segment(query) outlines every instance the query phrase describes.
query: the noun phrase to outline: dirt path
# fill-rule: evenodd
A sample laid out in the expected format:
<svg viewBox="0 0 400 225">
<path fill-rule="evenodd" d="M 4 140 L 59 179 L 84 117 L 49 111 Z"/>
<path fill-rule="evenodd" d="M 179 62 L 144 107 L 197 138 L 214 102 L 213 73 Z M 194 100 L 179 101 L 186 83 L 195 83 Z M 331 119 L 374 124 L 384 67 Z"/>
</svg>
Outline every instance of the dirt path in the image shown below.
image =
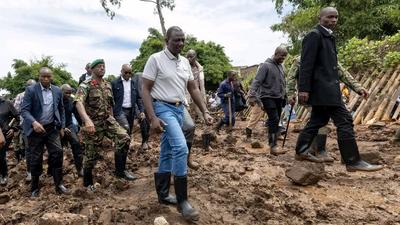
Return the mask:
<svg viewBox="0 0 400 225">
<path fill-rule="evenodd" d="M 290 150 L 287 154 L 277 157 L 267 154 L 266 147 L 259 149 L 253 149 L 244 140 L 242 130 L 246 123 L 239 121 L 237 130 L 233 134 L 237 143 L 233 145 L 224 141 L 227 135 L 220 135 L 213 146 L 215 150 L 206 154 L 200 147 L 200 131 L 196 132 L 196 142 L 193 150 L 196 161 L 202 165 L 198 171 L 190 171 L 190 200 L 201 212 L 200 224 L 338 224 L 400 224 L 400 162 L 394 160 L 400 153 L 400 146 L 391 144 L 389 140 L 398 125 L 388 125 L 383 129 L 372 130 L 365 127 L 356 127 L 361 152 L 378 152 L 378 161 L 386 165 L 384 170 L 372 173 L 348 173 L 340 162 L 340 158 L 334 137 L 336 132 L 331 132 L 328 144 L 331 154 L 336 160 L 333 164 L 325 165 L 326 175 L 317 185 L 304 187 L 293 185 L 285 176 L 285 170 L 294 165 L 293 149 L 298 133 L 290 133 L 286 147 Z M 113 152 L 107 151 L 103 161 L 99 162 L 95 172 L 95 179 L 98 183 L 98 194 L 88 194 L 82 187 L 82 180 L 77 178 L 68 152 L 65 163 L 65 183 L 73 192 L 72 196 L 55 196 L 51 177 L 44 176 L 41 180 L 43 186 L 40 197 L 36 199 L 29 198 L 29 187 L 24 181 L 24 164 L 10 165 L 10 179 L 7 187 L 0 187 L 0 192 L 9 196 L 11 200 L 4 204 L 0 204 L 0 224 L 35 224 L 44 213 L 49 212 L 84 214 L 89 217 L 90 224 L 152 224 L 155 217 L 163 216 L 172 224 L 187 224 L 172 206 L 162 206 L 158 204 L 154 188 L 153 174 L 157 166 L 158 148 L 154 148 L 140 155 L 135 152 L 130 153 L 129 168 L 133 168 L 140 179 L 130 183 L 115 179 L 113 175 Z M 264 142 L 263 128 L 256 131 L 255 139 Z M 9 155 L 9 161 L 15 160 Z"/>
</svg>

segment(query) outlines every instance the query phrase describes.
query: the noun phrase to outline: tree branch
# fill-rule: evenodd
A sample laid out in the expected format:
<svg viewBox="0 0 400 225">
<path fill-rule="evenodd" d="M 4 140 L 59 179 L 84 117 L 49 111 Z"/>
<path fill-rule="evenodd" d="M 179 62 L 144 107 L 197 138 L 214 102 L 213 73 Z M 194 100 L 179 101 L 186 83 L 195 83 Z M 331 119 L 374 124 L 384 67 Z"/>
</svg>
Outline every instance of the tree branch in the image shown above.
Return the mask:
<svg viewBox="0 0 400 225">
<path fill-rule="evenodd" d="M 140 0 L 140 1 L 153 3 L 156 4 L 158 3 L 152 0 Z"/>
</svg>

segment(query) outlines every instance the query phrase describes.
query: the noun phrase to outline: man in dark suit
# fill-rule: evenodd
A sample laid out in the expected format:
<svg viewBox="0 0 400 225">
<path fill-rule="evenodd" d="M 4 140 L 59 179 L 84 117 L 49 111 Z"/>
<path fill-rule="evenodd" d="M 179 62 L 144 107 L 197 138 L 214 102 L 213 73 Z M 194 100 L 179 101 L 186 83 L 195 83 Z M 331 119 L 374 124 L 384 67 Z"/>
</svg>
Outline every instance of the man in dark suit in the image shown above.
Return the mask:
<svg viewBox="0 0 400 225">
<path fill-rule="evenodd" d="M 127 130 L 129 134 L 131 133 L 136 111 L 136 105 L 138 108 L 138 117 L 141 121 L 145 116 L 143 110 L 143 106 L 139 92 L 138 87 L 134 82 L 132 78 L 132 67 L 128 64 L 123 64 L 121 71 L 121 76 L 113 81 L 111 83 L 114 101 L 113 113 L 115 117 L 119 124 Z"/>
<path fill-rule="evenodd" d="M 65 118 L 63 105 L 62 92 L 57 86 L 51 84 L 53 76 L 52 71 L 46 67 L 42 67 L 39 72 L 39 82 L 26 88 L 25 94 L 21 108 L 21 114 L 23 118 L 23 129 L 28 138 L 28 143 L 31 150 L 31 171 L 32 175 L 31 188 L 31 196 L 36 198 L 39 194 L 39 178 L 43 171 L 42 165 L 43 159 L 44 145 L 47 145 L 49 166 L 52 170 L 51 172 L 54 180 L 56 192 L 60 194 L 69 192 L 62 184 L 62 175 L 63 153 L 60 139 L 64 134 L 64 130 Z"/>
<path fill-rule="evenodd" d="M 77 83 L 81 84 L 84 81 L 90 78 L 91 78 L 91 71 L 90 64 L 92 63 L 87 63 L 85 69 L 87 71 L 86 73 L 81 75 L 79 79 L 79 82 Z"/>
<path fill-rule="evenodd" d="M 382 169 L 382 166 L 369 164 L 360 158 L 358 147 L 356 143 L 352 117 L 343 103 L 339 83 L 337 52 L 335 38 L 332 34 L 338 19 L 338 11 L 333 6 L 321 9 L 319 17 L 319 25 L 305 36 L 302 45 L 302 49 L 299 76 L 299 82 L 298 86 L 299 92 L 299 104 L 308 104 L 312 106 L 311 118 L 299 136 L 297 141 L 296 150 L 296 160 L 307 160 L 317 162 L 321 162 L 312 155 L 310 146 L 313 139 L 317 134 L 319 129 L 325 126 L 331 118 L 337 128 L 338 143 L 340 152 L 346 166 L 347 171 L 351 172 L 356 171 L 374 171 Z M 367 92 L 363 90 L 362 96 L 368 96 Z"/>
</svg>

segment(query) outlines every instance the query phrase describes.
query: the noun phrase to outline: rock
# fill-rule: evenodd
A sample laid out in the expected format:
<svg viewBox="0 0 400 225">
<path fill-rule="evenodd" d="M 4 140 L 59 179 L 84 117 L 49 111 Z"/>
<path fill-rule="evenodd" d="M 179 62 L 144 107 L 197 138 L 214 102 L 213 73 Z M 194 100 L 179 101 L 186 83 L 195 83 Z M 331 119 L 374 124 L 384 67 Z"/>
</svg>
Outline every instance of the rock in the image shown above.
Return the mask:
<svg viewBox="0 0 400 225">
<path fill-rule="evenodd" d="M 324 166 L 323 164 L 307 163 L 301 163 L 303 164 L 296 165 L 286 170 L 285 175 L 294 183 L 298 185 L 304 185 L 302 186 L 317 184 L 319 180 L 323 177 L 325 173 Z"/>
<path fill-rule="evenodd" d="M 383 159 L 379 152 L 361 152 L 360 155 L 362 159 L 368 162 L 373 164 L 377 164 L 383 160 Z"/>
<path fill-rule="evenodd" d="M 0 204 L 5 204 L 10 201 L 10 198 L 9 194 L 5 193 L 4 193 L 0 195 Z"/>
<path fill-rule="evenodd" d="M 396 156 L 394 160 L 394 163 L 398 165 L 400 165 L 400 155 L 398 156 Z"/>
<path fill-rule="evenodd" d="M 129 183 L 126 181 L 121 179 L 117 179 L 114 183 L 115 186 L 117 190 L 122 191 L 129 189 Z"/>
<path fill-rule="evenodd" d="M 65 213 L 60 213 L 62 214 L 56 213 L 45 213 L 39 220 L 38 225 L 88 225 L 88 219 L 86 216 L 77 214 Z"/>
<path fill-rule="evenodd" d="M 169 225 L 168 221 L 162 216 L 160 217 L 155 218 L 154 223 L 154 225 Z"/>
<path fill-rule="evenodd" d="M 263 148 L 264 146 L 261 142 L 257 141 L 253 141 L 251 144 L 251 147 L 254 148 Z"/>
</svg>

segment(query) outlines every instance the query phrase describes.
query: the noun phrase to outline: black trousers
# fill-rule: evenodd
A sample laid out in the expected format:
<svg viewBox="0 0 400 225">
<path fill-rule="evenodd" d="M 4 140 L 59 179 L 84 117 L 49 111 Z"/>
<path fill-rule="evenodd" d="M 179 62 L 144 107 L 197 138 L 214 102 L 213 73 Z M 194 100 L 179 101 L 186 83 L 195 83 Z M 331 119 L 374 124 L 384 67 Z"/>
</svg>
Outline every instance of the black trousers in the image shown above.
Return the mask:
<svg viewBox="0 0 400 225">
<path fill-rule="evenodd" d="M 353 127 L 354 127 L 353 122 L 352 116 L 348 110 L 347 110 L 343 104 L 339 106 L 312 106 L 311 118 L 305 127 L 302 132 L 306 133 L 313 136 L 317 135 L 319 129 L 327 125 L 330 119 L 332 119 L 334 123 L 337 128 L 337 134 L 338 140 L 344 140 L 355 139 L 355 135 Z"/>
<path fill-rule="evenodd" d="M 284 103 L 284 99 L 274 98 L 261 98 L 261 101 L 263 105 L 264 111 L 267 113 L 268 117 L 267 123 L 268 127 L 268 132 L 272 134 L 273 133 L 277 133 L 279 130 L 279 124 L 280 118 L 282 111 L 282 107 Z"/>
<path fill-rule="evenodd" d="M 131 134 L 132 130 L 134 117 L 133 115 L 132 108 L 122 108 L 122 110 L 121 114 L 115 117 L 115 118 L 120 125 L 128 131 L 128 134 Z"/>
<path fill-rule="evenodd" d="M 12 138 L 5 138 L 5 143 L 1 149 L 0 147 L 0 175 L 4 177 L 8 175 L 8 166 L 6 157 L 6 153 L 12 141 Z M 7 132 L 6 132 L 3 133 L 5 137 L 6 135 Z"/>
<path fill-rule="evenodd" d="M 33 131 L 33 133 L 28 137 L 28 141 L 29 147 L 31 151 L 31 170 L 32 176 L 40 176 L 43 171 L 43 160 L 44 146 L 46 146 L 48 153 L 48 161 L 49 167 L 56 169 L 58 168 L 62 168 L 63 162 L 63 153 L 61 145 L 60 136 L 59 130 L 54 127 L 55 126 L 45 126 L 46 132 L 42 134 L 37 133 Z"/>
<path fill-rule="evenodd" d="M 72 126 L 68 127 L 72 134 L 68 135 L 66 133 L 62 139 L 62 144 L 63 146 L 67 144 L 68 143 L 70 144 L 74 159 L 74 164 L 80 167 L 81 167 L 82 159 L 82 152 L 80 143 L 76 133 Z"/>
<path fill-rule="evenodd" d="M 148 142 L 150 134 L 149 135 L 150 129 L 150 124 L 147 118 L 145 118 L 140 121 L 141 136 L 142 138 L 142 144 Z"/>
</svg>

